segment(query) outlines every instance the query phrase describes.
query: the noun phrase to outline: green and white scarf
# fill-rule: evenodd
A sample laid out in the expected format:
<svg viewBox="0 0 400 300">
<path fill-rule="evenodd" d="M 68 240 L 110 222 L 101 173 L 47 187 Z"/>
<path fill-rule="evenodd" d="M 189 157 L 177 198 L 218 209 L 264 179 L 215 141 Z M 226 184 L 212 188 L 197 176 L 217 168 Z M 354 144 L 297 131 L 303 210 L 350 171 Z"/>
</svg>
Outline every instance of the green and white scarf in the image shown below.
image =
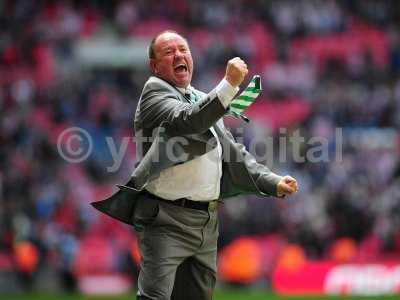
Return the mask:
<svg viewBox="0 0 400 300">
<path fill-rule="evenodd" d="M 250 121 L 243 113 L 250 105 L 254 103 L 256 99 L 262 91 L 261 83 L 261 79 L 259 75 L 254 75 L 249 84 L 241 94 L 230 103 L 228 114 L 241 119 L 246 122 Z"/>
</svg>

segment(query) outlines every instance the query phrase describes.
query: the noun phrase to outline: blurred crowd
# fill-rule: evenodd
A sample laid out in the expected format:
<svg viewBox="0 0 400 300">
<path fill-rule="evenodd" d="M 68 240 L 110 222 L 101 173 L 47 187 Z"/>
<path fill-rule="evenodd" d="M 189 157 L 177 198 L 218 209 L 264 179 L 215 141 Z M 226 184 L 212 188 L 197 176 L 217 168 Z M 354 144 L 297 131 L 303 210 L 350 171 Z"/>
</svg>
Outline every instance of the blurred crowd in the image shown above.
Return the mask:
<svg viewBox="0 0 400 300">
<path fill-rule="evenodd" d="M 175 29 L 188 38 L 195 61 L 193 87 L 209 92 L 223 76 L 226 60 L 239 55 L 248 62 L 250 73 L 262 75 L 263 94 L 248 114 L 252 122 L 248 125 L 230 119 L 226 120 L 234 133 L 242 132 L 246 145 L 254 138 L 274 137 L 276 151 L 280 139 L 298 130 L 307 142 L 313 137 L 323 137 L 328 141 L 329 157 L 323 160 L 298 162 L 290 155 L 282 159 L 277 151 L 271 152 L 274 172 L 292 175 L 300 182 L 300 193 L 288 199 L 262 199 L 255 197 L 228 198 L 220 210 L 220 247 L 227 245 L 239 236 L 278 234 L 289 244 L 300 245 L 310 259 L 330 259 L 332 247 L 339 238 L 351 239 L 356 247 L 353 259 L 370 260 L 392 257 L 400 258 L 400 162 L 399 158 L 400 96 L 400 3 L 396 1 L 359 0 L 347 1 L 280 0 L 202 1 L 169 0 L 165 1 L 53 1 L 0 1 L 0 269 L 16 273 L 28 289 L 41 270 L 55 273 L 66 288 L 73 288 L 79 275 L 118 272 L 135 276 L 138 256 L 133 229 L 98 214 L 89 204 L 112 193 L 115 184 L 127 180 L 135 165 L 135 146 L 130 144 L 118 172 L 107 172 L 113 160 L 105 137 L 112 137 L 117 143 L 133 134 L 133 116 L 142 87 L 150 73 L 139 68 L 82 68 L 76 57 L 76 46 L 80 41 L 112 36 L 120 40 L 150 38 L 163 29 Z M 77 125 L 89 133 L 93 141 L 93 151 L 86 161 L 74 164 L 64 160 L 58 152 L 57 139 L 63 130 Z M 303 154 L 312 148 L 312 143 L 302 143 L 300 149 Z M 341 140 L 335 133 L 341 128 Z"/>
</svg>

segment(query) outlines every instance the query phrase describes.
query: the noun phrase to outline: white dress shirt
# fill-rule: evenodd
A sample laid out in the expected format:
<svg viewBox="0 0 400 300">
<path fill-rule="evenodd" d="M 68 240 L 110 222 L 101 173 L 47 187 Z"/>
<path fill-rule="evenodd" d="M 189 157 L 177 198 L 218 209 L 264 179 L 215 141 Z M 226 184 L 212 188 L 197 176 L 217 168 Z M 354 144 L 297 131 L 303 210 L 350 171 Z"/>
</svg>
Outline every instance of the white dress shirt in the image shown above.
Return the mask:
<svg viewBox="0 0 400 300">
<path fill-rule="evenodd" d="M 147 184 L 146 188 L 150 193 L 167 200 L 174 200 L 184 198 L 200 201 L 209 201 L 218 199 L 220 194 L 220 180 L 222 176 L 222 148 L 215 131 L 211 126 L 210 130 L 217 140 L 217 147 L 201 156 L 179 165 L 174 166 L 160 172 L 160 176 Z M 234 87 L 224 79 L 216 86 L 216 93 L 223 106 L 227 108 L 239 89 Z M 184 95 L 186 90 L 193 88 L 189 85 L 186 89 L 182 88 L 178 88 Z M 223 120 L 221 119 L 217 122 L 223 126 Z"/>
</svg>

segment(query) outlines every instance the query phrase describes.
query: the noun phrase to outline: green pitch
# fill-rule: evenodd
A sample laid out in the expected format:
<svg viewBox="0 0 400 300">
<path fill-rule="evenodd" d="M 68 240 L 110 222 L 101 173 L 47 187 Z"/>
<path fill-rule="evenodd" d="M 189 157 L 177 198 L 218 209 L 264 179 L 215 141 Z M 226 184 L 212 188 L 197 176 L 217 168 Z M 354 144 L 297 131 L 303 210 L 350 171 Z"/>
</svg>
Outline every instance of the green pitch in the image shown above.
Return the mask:
<svg viewBox="0 0 400 300">
<path fill-rule="evenodd" d="M 361 300 L 361 299 L 368 300 L 393 300 L 398 299 L 398 296 L 386 297 L 382 296 L 372 297 L 313 297 L 309 296 L 297 297 L 282 297 L 270 294 L 270 293 L 241 290 L 231 290 L 227 291 L 216 291 L 214 299 L 217 300 L 291 300 L 319 300 L 328 299 L 335 300 L 333 299 Z M 115 297 L 103 296 L 93 297 L 77 295 L 44 295 L 40 294 L 10 295 L 0 295 L 0 300 L 135 300 L 135 294 L 134 293 L 128 295 Z"/>
</svg>

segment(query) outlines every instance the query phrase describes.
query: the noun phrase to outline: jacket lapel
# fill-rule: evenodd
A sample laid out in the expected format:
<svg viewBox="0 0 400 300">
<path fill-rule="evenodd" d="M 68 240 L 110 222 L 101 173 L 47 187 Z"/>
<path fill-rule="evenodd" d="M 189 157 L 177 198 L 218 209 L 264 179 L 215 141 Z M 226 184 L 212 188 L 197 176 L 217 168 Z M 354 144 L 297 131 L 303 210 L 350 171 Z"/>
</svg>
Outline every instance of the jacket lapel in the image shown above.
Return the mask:
<svg viewBox="0 0 400 300">
<path fill-rule="evenodd" d="M 201 134 L 193 134 L 188 136 L 192 139 L 192 140 L 207 144 L 209 144 L 211 139 L 213 138 L 213 133 L 209 130 L 207 130 L 207 131 Z M 175 87 L 174 87 L 180 100 L 183 102 L 187 102 L 187 103 L 191 104 L 191 100 L 188 97 Z M 194 92 L 199 96 L 205 96 L 207 95 L 193 88 Z M 204 152 L 204 148 L 197 144 L 194 148 L 196 149 L 200 149 L 199 151 L 200 153 Z"/>
</svg>

